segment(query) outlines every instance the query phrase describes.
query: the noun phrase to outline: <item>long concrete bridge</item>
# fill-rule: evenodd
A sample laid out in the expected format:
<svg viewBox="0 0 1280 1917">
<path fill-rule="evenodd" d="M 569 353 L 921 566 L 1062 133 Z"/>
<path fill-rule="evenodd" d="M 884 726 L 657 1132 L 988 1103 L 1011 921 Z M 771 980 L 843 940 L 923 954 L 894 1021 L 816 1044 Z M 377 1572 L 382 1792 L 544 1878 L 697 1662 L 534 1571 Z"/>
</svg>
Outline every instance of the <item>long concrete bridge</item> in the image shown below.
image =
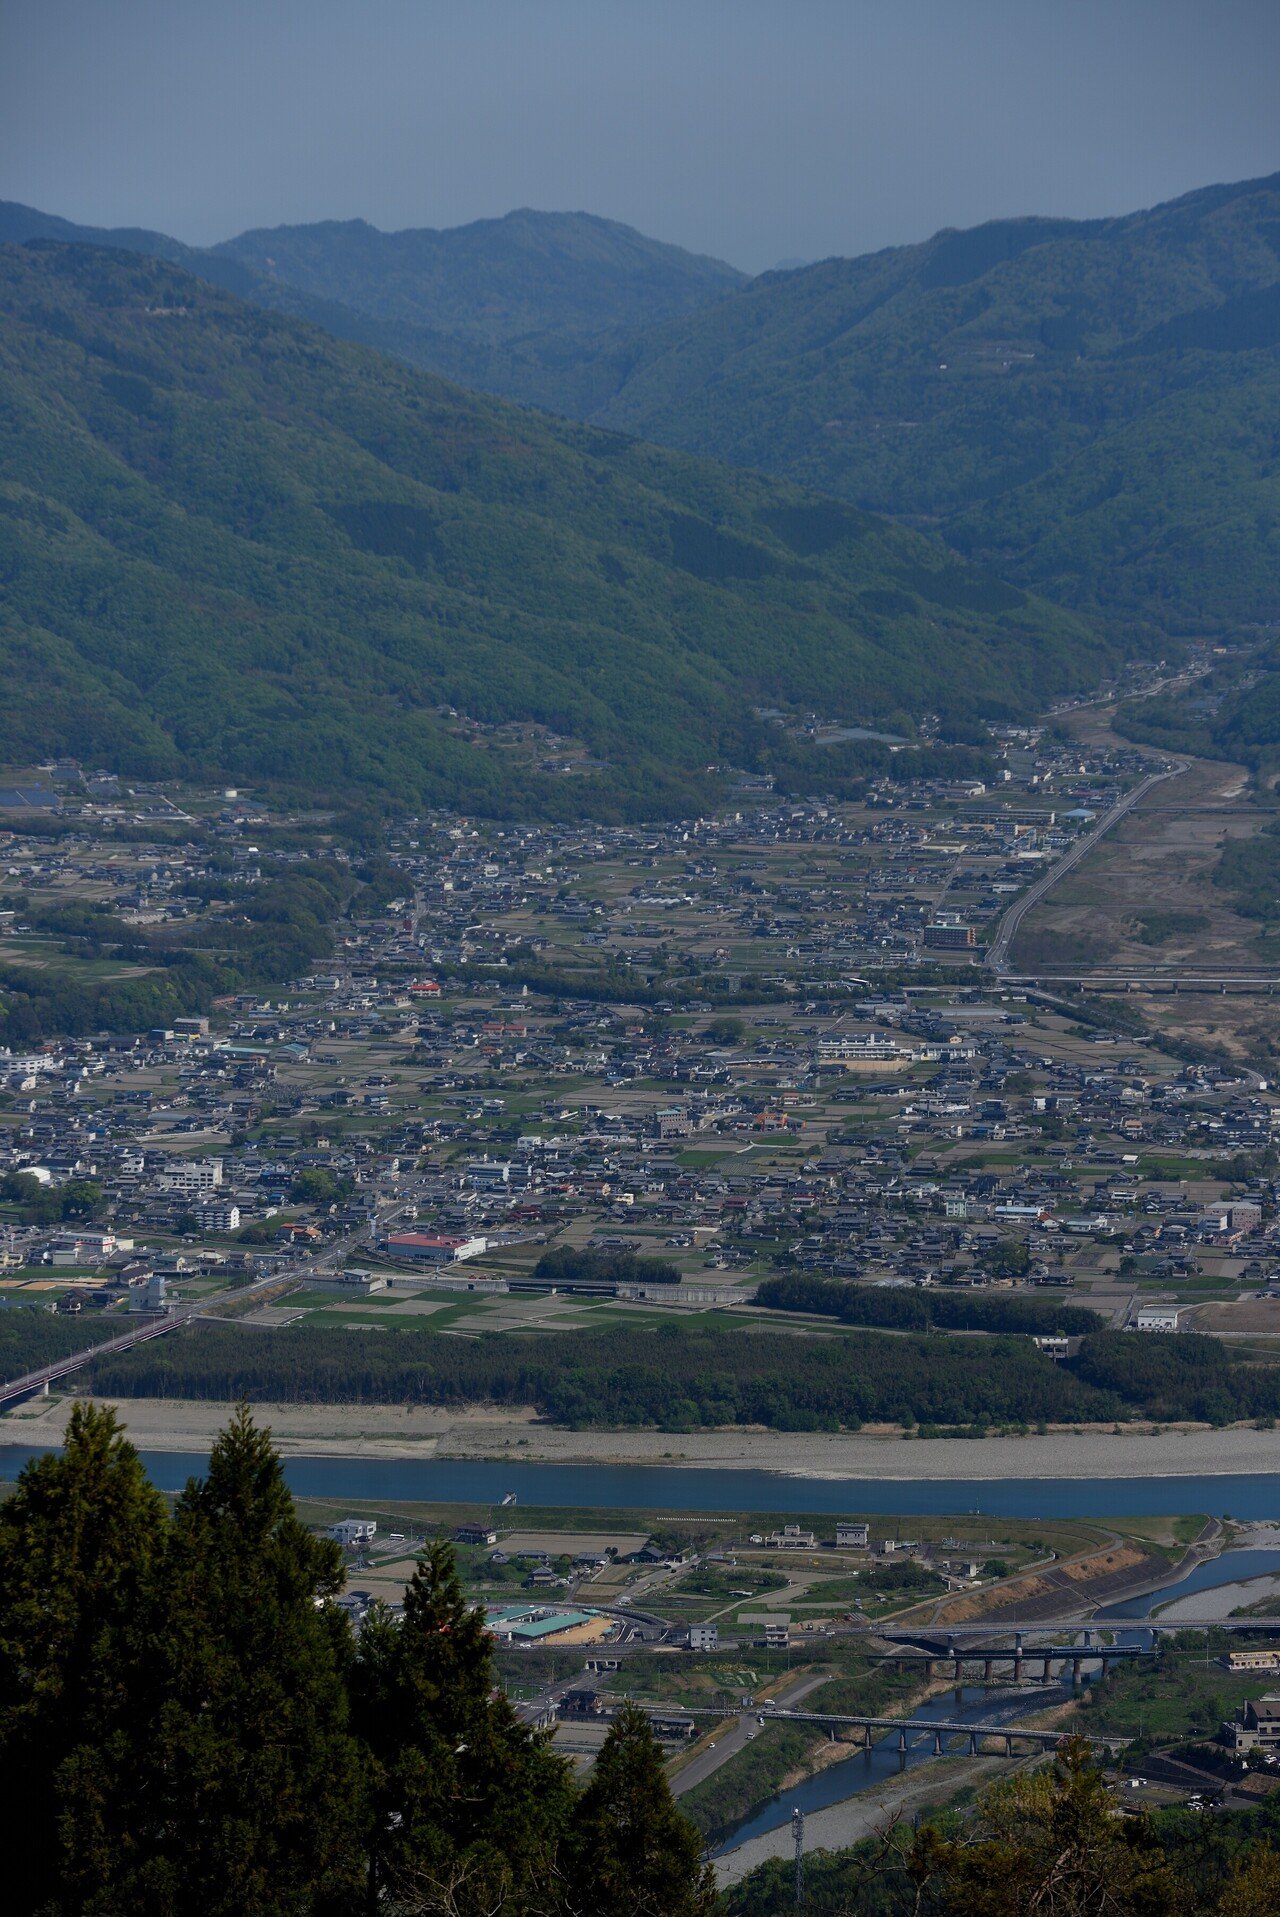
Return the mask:
<svg viewBox="0 0 1280 1917">
<path fill-rule="evenodd" d="M 190 1314 L 177 1314 L 168 1317 L 150 1319 L 128 1332 L 106 1342 L 83 1349 L 0 1385 L 0 1410 L 47 1389 L 52 1384 L 77 1372 L 95 1360 L 111 1354 L 123 1352 L 166 1333 L 187 1322 Z"/>
<path fill-rule="evenodd" d="M 1162 1620 L 1159 1616 L 1098 1618 L 1079 1622 L 1011 1618 L 1007 1621 L 989 1618 L 983 1623 L 940 1627 L 923 1624 L 917 1627 L 868 1624 L 856 1634 L 930 1653 L 939 1659 L 954 1655 L 957 1644 L 971 1646 L 992 1643 L 997 1655 L 1009 1655 L 1009 1646 L 997 1646 L 996 1640 L 1043 1638 L 1055 1631 L 1081 1631 L 1085 1644 L 1065 1646 L 1068 1656 L 1080 1650 L 1082 1655 L 1094 1657 L 1121 1655 L 1127 1647 L 1099 1643 L 1097 1634 L 1140 1631 L 1172 1632 L 1210 1629 L 1228 1631 L 1280 1631 L 1280 1615 L 1228 1617 L 1179 1615 L 1176 1619 Z M 1042 1656 L 1041 1645 L 1026 1644 L 1026 1655 Z M 1156 1604 L 1162 1600 L 1159 1590 L 1151 1594 Z"/>
<path fill-rule="evenodd" d="M 1013 1757 L 1015 1741 L 1043 1750 L 1057 1748 L 1065 1735 L 1060 1728 L 1046 1729 L 1023 1727 L 1011 1724 L 989 1725 L 971 1721 L 781 1710 L 774 1712 L 766 1710 L 761 1714 L 764 1722 L 810 1723 L 830 1730 L 833 1741 L 838 1741 L 838 1731 L 848 1728 L 861 1733 L 857 1741 L 865 1748 L 871 1748 L 877 1732 L 898 1733 L 898 1750 L 905 1754 L 913 1739 L 932 1734 L 934 1755 L 942 1755 L 947 1741 L 957 1738 L 967 1739 L 969 1754 L 977 1755 L 983 1742 L 994 1740 L 1003 1744 L 1006 1757 Z M 1126 1748 L 1131 1739 L 1089 1737 L 1083 1739 L 1092 1747 L 1112 1752 Z"/>
<path fill-rule="evenodd" d="M 970 1755 L 976 1755 L 991 1741 L 1003 1747 L 1003 1755 L 1013 1758 L 1016 1744 L 1042 1750 L 1056 1749 L 1066 1734 L 1059 1728 L 1037 1728 L 1008 1724 L 985 1724 L 978 1721 L 924 1718 L 916 1716 L 834 1713 L 784 1708 L 773 1709 L 766 1702 L 753 1710 L 760 1726 L 776 1723 L 812 1725 L 828 1731 L 832 1742 L 851 1741 L 868 1750 L 880 1737 L 897 1733 L 899 1753 L 905 1754 L 914 1743 L 929 1735 L 933 1740 L 933 1754 L 942 1756 L 949 1741 L 966 1739 Z M 702 1719 L 721 1724 L 745 1712 L 705 1706 L 681 1707 L 634 1700 L 647 1714 L 664 1719 Z M 1112 1754 L 1127 1747 L 1130 1738 L 1088 1736 L 1082 1740 L 1092 1747 Z"/>
<path fill-rule="evenodd" d="M 922 1634 L 915 1642 L 920 1648 L 896 1648 L 874 1655 L 880 1663 L 900 1670 L 918 1664 L 930 1678 L 951 1666 L 958 1682 L 966 1665 L 982 1664 L 983 1682 L 992 1682 L 995 1665 L 1011 1665 L 1013 1683 L 1022 1683 L 1029 1667 L 1040 1665 L 1040 1681 L 1049 1684 L 1055 1664 L 1064 1678 L 1069 1670 L 1073 1683 L 1080 1680 L 1085 1663 L 1101 1664 L 1104 1671 L 1114 1664 L 1155 1659 L 1157 1653 L 1149 1647 L 1096 1643 L 1092 1627 L 1084 1629 L 1084 1642 L 1026 1645 L 1024 1632 L 1016 1630 L 1012 1647 L 985 1643 L 963 1646 L 950 1636 L 944 1645 Z"/>
<path fill-rule="evenodd" d="M 102 1343 L 85 1347 L 20 1376 L 0 1384 L 0 1410 L 46 1391 L 50 1385 L 70 1376 L 101 1358 L 123 1352 L 198 1320 L 217 1322 L 217 1315 L 206 1305 L 194 1304 L 168 1313 L 161 1317 L 145 1317 L 127 1331 Z M 265 1293 L 277 1294 L 299 1287 L 303 1280 L 293 1274 L 274 1274 L 227 1295 L 239 1307 L 256 1299 L 261 1302 Z"/>
</svg>

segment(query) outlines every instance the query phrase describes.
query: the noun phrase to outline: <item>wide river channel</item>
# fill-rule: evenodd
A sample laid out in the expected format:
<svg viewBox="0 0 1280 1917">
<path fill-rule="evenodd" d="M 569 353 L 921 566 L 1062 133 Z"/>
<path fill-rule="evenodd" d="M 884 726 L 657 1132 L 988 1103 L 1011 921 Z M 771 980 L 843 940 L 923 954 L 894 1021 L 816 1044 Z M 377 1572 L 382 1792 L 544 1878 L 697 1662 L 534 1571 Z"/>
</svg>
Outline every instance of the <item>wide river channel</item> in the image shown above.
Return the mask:
<svg viewBox="0 0 1280 1917">
<path fill-rule="evenodd" d="M 785 1475 L 757 1470 L 431 1459 L 381 1460 L 332 1457 L 287 1458 L 284 1475 L 295 1494 L 335 1500 L 444 1502 L 495 1506 L 511 1495 L 522 1505 L 607 1510 L 896 1515 L 976 1515 L 1019 1518 L 1116 1517 L 1198 1513 L 1280 1522 L 1280 1473 L 1080 1479 L 865 1479 Z M 198 1452 L 142 1451 L 144 1465 L 160 1489 L 179 1489 L 207 1463 Z M 10 1478 L 44 1448 L 0 1444 L 0 1478 Z"/>
</svg>

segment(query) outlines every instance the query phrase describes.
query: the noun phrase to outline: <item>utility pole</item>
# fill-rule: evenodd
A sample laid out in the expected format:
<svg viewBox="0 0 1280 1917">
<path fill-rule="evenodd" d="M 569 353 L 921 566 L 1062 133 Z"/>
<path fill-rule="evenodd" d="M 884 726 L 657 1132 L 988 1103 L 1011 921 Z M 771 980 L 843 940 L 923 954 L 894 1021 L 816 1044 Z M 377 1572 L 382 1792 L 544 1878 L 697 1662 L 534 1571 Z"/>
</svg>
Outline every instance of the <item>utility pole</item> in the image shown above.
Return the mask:
<svg viewBox="0 0 1280 1917">
<path fill-rule="evenodd" d="M 794 1906 L 797 1912 L 801 1909 L 803 1893 L 803 1874 L 804 1812 L 798 1807 L 792 1812 L 792 1826 L 794 1841 Z"/>
</svg>

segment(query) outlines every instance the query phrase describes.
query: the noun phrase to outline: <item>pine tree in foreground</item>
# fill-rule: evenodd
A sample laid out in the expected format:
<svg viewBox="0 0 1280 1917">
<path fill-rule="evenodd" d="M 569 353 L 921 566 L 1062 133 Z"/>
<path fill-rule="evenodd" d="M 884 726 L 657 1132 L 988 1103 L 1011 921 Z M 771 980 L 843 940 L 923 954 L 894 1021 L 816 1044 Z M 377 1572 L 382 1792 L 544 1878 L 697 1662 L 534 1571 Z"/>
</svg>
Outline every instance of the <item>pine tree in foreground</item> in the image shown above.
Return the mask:
<svg viewBox="0 0 1280 1917">
<path fill-rule="evenodd" d="M 573 1797 L 568 1764 L 549 1750 L 546 1738 L 522 1724 L 496 1681 L 483 1613 L 466 1603 L 450 1545 L 438 1541 L 428 1546 L 406 1591 L 403 1619 L 376 1612 L 366 1621 L 352 1678 L 357 1727 L 371 1756 L 369 1907 L 448 1917 L 490 1917 L 503 1912 L 536 1917 L 556 1910 L 556 1854 Z"/>
<path fill-rule="evenodd" d="M 78 1405 L 72 1410 L 62 1454 L 49 1453 L 25 1466 L 16 1492 L 0 1505 L 0 1798 L 12 1839 L 6 1846 L 3 1879 L 6 1906 L 15 1913 L 98 1908 L 134 1855 L 131 1827 L 139 1757 L 137 1702 L 146 1653 L 138 1621 L 167 1526 L 164 1506 L 110 1410 Z"/>
<path fill-rule="evenodd" d="M 716 1900 L 694 1828 L 677 1812 L 646 1717 L 627 1709 L 613 1726 L 588 1789 L 578 1795 L 568 1765 L 520 1720 L 496 1682 L 483 1613 L 467 1605 L 447 1543 L 428 1547 L 408 1588 L 402 1620 L 375 1608 L 358 1643 L 332 1600 L 343 1584 L 340 1553 L 300 1524 L 269 1437 L 242 1407 L 214 1445 L 206 1478 L 190 1480 L 170 1518 L 110 1411 L 76 1407 L 63 1452 L 29 1464 L 0 1512 L 0 1797 L 17 1837 L 7 1849 L 3 1882 L 7 1917 L 423 1917 L 708 1917 Z"/>
<path fill-rule="evenodd" d="M 575 1806 L 566 1856 L 564 1907 L 569 1917 L 710 1917 L 718 1902 L 712 1870 L 701 1862 L 701 1840 L 695 1827 L 677 1809 L 647 1714 L 627 1705 L 614 1720 L 586 1788 Z"/>
<path fill-rule="evenodd" d="M 358 1746 L 350 1733 L 343 1667 L 349 1635 L 345 1621 L 322 1603 L 340 1590 L 344 1572 L 336 1545 L 313 1536 L 298 1520 L 271 1440 L 242 1406 L 214 1446 L 206 1479 L 190 1481 L 177 1504 L 151 1598 L 147 1746 L 140 1813 L 147 1859 L 134 1884 L 139 1911 L 174 1917 L 197 1911 L 204 1917 L 297 1917 L 348 1910 L 360 1880 L 359 1828 L 362 1770 Z"/>
</svg>

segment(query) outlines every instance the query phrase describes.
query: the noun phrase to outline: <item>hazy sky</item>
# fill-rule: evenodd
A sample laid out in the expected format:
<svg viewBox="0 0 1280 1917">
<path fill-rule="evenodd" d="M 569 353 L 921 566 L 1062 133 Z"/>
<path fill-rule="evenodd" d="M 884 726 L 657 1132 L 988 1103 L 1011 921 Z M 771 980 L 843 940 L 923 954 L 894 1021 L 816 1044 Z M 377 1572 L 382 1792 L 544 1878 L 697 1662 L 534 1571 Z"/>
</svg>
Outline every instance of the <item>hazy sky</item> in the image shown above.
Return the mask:
<svg viewBox="0 0 1280 1917">
<path fill-rule="evenodd" d="M 784 258 L 856 253 L 997 216 L 1033 212 L 1086 216 L 1145 206 L 1205 183 L 1280 170 L 1280 0 L 0 0 L 0 195 L 94 225 L 144 224 L 204 244 L 256 225 L 362 215 L 381 227 L 450 225 L 524 206 L 595 211 L 755 271 Z"/>
</svg>

